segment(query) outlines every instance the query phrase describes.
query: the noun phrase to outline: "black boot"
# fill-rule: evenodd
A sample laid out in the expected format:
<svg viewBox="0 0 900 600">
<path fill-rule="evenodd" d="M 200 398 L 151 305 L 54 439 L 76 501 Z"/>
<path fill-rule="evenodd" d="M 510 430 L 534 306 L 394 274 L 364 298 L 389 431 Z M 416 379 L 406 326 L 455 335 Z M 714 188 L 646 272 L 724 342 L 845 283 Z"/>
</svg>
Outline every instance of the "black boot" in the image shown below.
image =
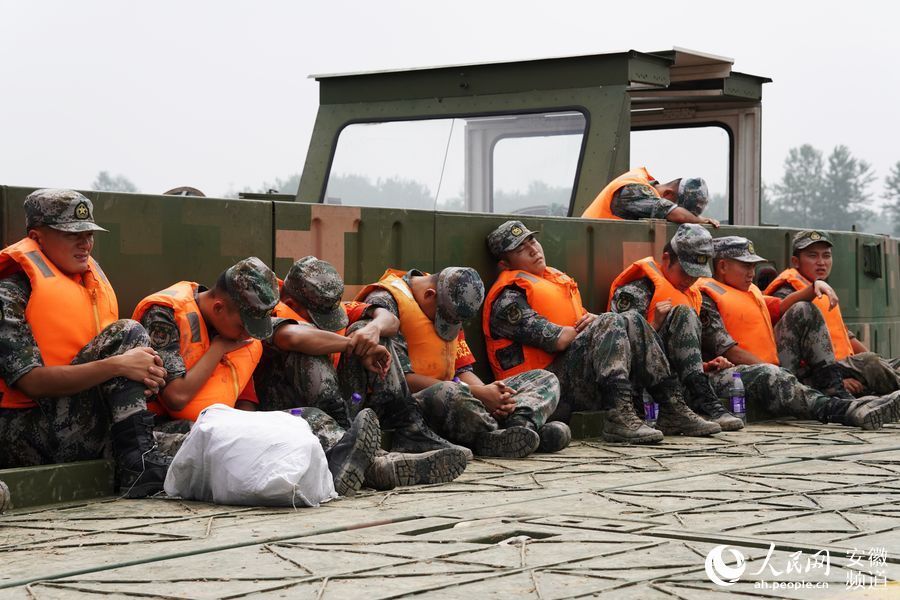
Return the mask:
<svg viewBox="0 0 900 600">
<path fill-rule="evenodd" d="M 883 397 L 870 396 L 859 399 L 848 400 L 841 398 L 831 398 L 823 404 L 819 418 L 824 423 L 837 423 L 849 426 L 859 427 L 866 430 L 874 430 L 881 429 L 883 424 L 891 421 L 894 409 L 894 400 L 891 396 Z"/>
<path fill-rule="evenodd" d="M 337 443 L 325 452 L 329 470 L 332 475 L 336 492 L 342 496 L 351 496 L 362 487 L 365 477 L 365 473 L 372 463 L 380 444 L 380 430 L 378 418 L 372 409 L 363 409 L 356 416 L 351 427 Z"/>
<path fill-rule="evenodd" d="M 473 453 L 469 448 L 451 443 L 433 431 L 426 423 L 420 406 L 414 397 L 408 395 L 382 407 L 382 417 L 383 429 L 393 430 L 391 451 L 405 453 L 419 453 L 448 448 L 462 451 L 466 456 L 468 461 L 473 460 Z"/>
<path fill-rule="evenodd" d="M 683 383 L 688 404 L 692 410 L 714 422 L 718 423 L 723 431 L 734 431 L 742 429 L 744 425 L 742 420 L 726 410 L 717 397 L 710 384 L 707 376 L 703 373 L 693 373 L 687 377 Z"/>
<path fill-rule="evenodd" d="M 853 400 L 854 396 L 847 391 L 843 383 L 843 375 L 839 365 L 835 363 L 829 364 L 822 364 L 812 369 L 809 378 L 812 387 L 821 392 L 827 396 L 849 400 Z"/>
<path fill-rule="evenodd" d="M 149 411 L 141 410 L 125 419 L 113 424 L 111 430 L 112 447 L 116 462 L 117 481 L 120 494 L 128 498 L 143 498 L 162 491 L 165 478 L 172 458 L 158 451 L 152 432 L 154 417 Z"/>
</svg>

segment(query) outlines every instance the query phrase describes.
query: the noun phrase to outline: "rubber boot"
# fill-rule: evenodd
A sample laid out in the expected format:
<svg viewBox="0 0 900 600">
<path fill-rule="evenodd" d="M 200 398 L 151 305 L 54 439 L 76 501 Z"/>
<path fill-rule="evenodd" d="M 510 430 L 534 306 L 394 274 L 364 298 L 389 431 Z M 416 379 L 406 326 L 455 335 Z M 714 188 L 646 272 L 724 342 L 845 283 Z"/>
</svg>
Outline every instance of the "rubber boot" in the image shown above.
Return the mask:
<svg viewBox="0 0 900 600">
<path fill-rule="evenodd" d="M 884 423 L 890 421 L 894 408 L 894 399 L 889 396 L 886 397 L 865 397 L 860 399 L 848 400 L 841 398 L 832 398 L 826 403 L 822 422 L 837 423 L 849 426 L 859 427 L 865 430 L 874 430 L 881 429 Z"/>
<path fill-rule="evenodd" d="M 534 452 L 540 444 L 540 436 L 533 428 L 522 426 L 513 426 L 486 432 L 481 432 L 475 437 L 474 451 L 477 456 L 510 458 L 523 458 Z"/>
<path fill-rule="evenodd" d="M 552 421 L 547 423 L 537 430 L 541 441 L 536 452 L 545 453 L 550 453 L 557 452 L 565 448 L 570 444 L 572 437 L 571 430 L 567 424 L 560 421 Z"/>
<path fill-rule="evenodd" d="M 689 407 L 702 417 L 718 424 L 723 431 L 734 431 L 742 429 L 744 425 L 743 421 L 727 410 L 719 400 L 711 386 L 706 375 L 702 373 L 694 373 L 685 378 L 684 385 L 686 399 L 690 400 Z"/>
<path fill-rule="evenodd" d="M 433 450 L 444 449 L 454 449 L 463 452 L 470 462 L 473 458 L 472 450 L 450 442 L 433 431 L 425 422 L 421 408 L 415 398 L 410 395 L 404 399 L 398 398 L 397 401 L 384 406 L 382 413 L 383 428 L 393 430 L 391 450 L 403 453 L 421 453 Z"/>
<path fill-rule="evenodd" d="M 158 451 L 153 434 L 154 415 L 146 410 L 141 410 L 121 421 L 114 423 L 111 428 L 111 439 L 113 452 L 116 462 L 116 471 L 119 494 L 128 498 L 143 498 L 162 491 L 166 475 L 173 458 Z"/>
<path fill-rule="evenodd" d="M 720 433 L 722 430 L 719 424 L 705 420 L 692 411 L 684 402 L 682 387 L 675 377 L 671 377 L 648 391 L 659 406 L 659 410 L 656 427 L 666 435 L 707 436 Z"/>
<path fill-rule="evenodd" d="M 606 412 L 603 424 L 602 437 L 605 441 L 612 442 L 639 444 L 657 443 L 663 441 L 663 432 L 650 427 L 636 414 L 633 401 L 634 392 L 629 382 L 610 387 L 609 393 L 611 397 L 613 406 Z"/>
<path fill-rule="evenodd" d="M 848 400 L 853 400 L 854 396 L 844 387 L 842 371 L 837 363 L 823 364 L 811 370 L 809 378 L 812 387 L 821 392 L 827 396 Z"/>
<path fill-rule="evenodd" d="M 335 490 L 340 496 L 351 496 L 362 487 L 367 469 L 371 464 L 380 445 L 381 435 L 378 418 L 372 409 L 362 409 L 354 419 L 351 427 L 333 447 L 325 451 L 328 466 L 333 478 Z"/>
<path fill-rule="evenodd" d="M 392 452 L 376 456 L 365 474 L 365 485 L 381 491 L 390 490 L 400 486 L 442 483 L 454 480 L 465 471 L 467 462 L 466 455 L 461 450 L 447 448 L 416 454 Z"/>
<path fill-rule="evenodd" d="M 11 497 L 9 489 L 7 485 L 2 481 L 0 481 L 0 514 L 12 508 Z"/>
</svg>

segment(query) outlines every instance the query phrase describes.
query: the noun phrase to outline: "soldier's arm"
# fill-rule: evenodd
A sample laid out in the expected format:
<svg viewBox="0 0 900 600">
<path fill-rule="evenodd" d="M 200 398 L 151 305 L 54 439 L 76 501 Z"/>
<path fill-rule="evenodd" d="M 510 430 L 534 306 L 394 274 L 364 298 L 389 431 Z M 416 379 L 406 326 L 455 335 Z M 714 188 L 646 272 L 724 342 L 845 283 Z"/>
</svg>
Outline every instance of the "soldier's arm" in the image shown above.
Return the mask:
<svg viewBox="0 0 900 600">
<path fill-rule="evenodd" d="M 613 295 L 610 305 L 611 312 L 618 313 L 622 313 L 631 310 L 635 311 L 646 317 L 653 295 L 654 289 L 652 284 L 648 278 L 642 278 L 617 288 Z"/>
<path fill-rule="evenodd" d="M 376 350 L 382 337 L 392 337 L 399 332 L 399 318 L 387 310 L 381 307 L 369 305 L 363 314 L 370 317 L 367 323 L 347 336 L 350 343 L 349 349 L 359 356 L 364 356 Z"/>
<path fill-rule="evenodd" d="M 850 339 L 851 347 L 854 353 L 855 354 L 864 353 L 869 351 L 868 347 L 857 338 L 848 330 L 848 335 L 850 335 Z"/>
<path fill-rule="evenodd" d="M 798 302 L 811 302 L 823 294 L 829 298 L 831 308 L 837 305 L 839 301 L 836 294 L 829 284 L 822 280 L 817 280 L 802 290 L 794 291 L 781 300 L 780 309 L 780 314 L 784 314 L 790 307 Z"/>
<path fill-rule="evenodd" d="M 610 208 L 611 212 L 622 219 L 633 220 L 648 218 L 666 219 L 678 205 L 660 196 L 650 186 L 643 184 L 627 184 L 614 193 Z"/>
<path fill-rule="evenodd" d="M 314 326 L 309 324 L 292 322 L 283 325 L 274 331 L 272 338 L 272 344 L 279 350 L 285 352 L 296 352 L 307 355 L 314 356 L 326 355 L 337 352 L 342 353 L 350 349 L 350 339 L 337 333 L 318 329 Z"/>
<path fill-rule="evenodd" d="M 32 398 L 48 398 L 72 395 L 96 386 L 114 377 L 122 376 L 156 389 L 166 372 L 155 364 L 155 355 L 147 349 L 136 348 L 120 355 L 77 365 L 45 366 L 25 315 L 27 304 L 32 290 L 26 276 L 18 274 L 0 281 L 0 375 L 9 385 Z"/>
<path fill-rule="evenodd" d="M 174 365 L 175 375 L 159 393 L 160 401 L 171 411 L 181 410 L 188 404 L 207 381 L 224 355 L 248 343 L 248 340 L 229 341 L 218 336 L 211 341 L 209 349 L 190 369 L 185 369 L 180 352 L 180 337 L 175 319 L 174 312 L 171 308 L 157 305 L 150 308 L 141 318 L 141 322 L 149 333 L 152 347 L 159 352 L 164 364 Z M 178 358 L 173 357 L 173 352 Z"/>
<path fill-rule="evenodd" d="M 528 303 L 526 293 L 514 284 L 504 289 L 493 303 L 489 323 L 491 334 L 494 338 L 511 340 L 520 344 L 539 348 L 550 353 L 564 350 L 577 335 L 574 327 L 562 327 L 551 322 L 536 312 Z"/>
</svg>

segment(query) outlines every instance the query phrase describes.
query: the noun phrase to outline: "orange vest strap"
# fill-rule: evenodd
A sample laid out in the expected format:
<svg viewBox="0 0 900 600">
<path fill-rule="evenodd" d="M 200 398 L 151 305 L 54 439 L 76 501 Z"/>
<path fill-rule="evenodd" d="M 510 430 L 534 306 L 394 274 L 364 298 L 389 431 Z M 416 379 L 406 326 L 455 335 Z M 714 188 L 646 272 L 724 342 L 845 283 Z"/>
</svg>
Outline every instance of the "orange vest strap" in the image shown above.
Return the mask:
<svg viewBox="0 0 900 600">
<path fill-rule="evenodd" d="M 614 293 L 619 288 L 634 281 L 644 278 L 649 278 L 654 286 L 654 292 L 650 304 L 644 318 L 650 320 L 658 303 L 665 300 L 671 301 L 673 305 L 688 305 L 699 315 L 702 299 L 697 284 L 690 287 L 686 292 L 682 292 L 676 288 L 666 279 L 658 265 L 652 257 L 646 257 L 632 264 L 616 277 L 611 285 L 607 310 L 610 310 Z"/>
</svg>

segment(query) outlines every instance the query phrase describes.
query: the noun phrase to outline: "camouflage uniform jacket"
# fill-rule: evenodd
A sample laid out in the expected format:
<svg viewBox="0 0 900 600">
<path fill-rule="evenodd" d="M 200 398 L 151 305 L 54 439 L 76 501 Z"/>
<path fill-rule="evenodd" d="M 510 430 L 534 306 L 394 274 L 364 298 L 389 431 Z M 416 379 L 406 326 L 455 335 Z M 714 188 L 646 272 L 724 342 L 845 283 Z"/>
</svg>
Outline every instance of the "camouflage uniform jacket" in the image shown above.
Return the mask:
<svg viewBox="0 0 900 600">
<path fill-rule="evenodd" d="M 382 289 L 378 289 L 369 293 L 362 301 L 368 304 L 387 310 L 399 318 L 400 314 L 399 307 L 390 292 Z M 392 338 L 395 346 L 397 358 L 403 373 L 413 373 L 409 353 L 408 343 L 400 331 Z M 456 374 L 467 371 L 473 371 L 474 358 L 465 358 L 461 361 L 458 354 Z M 411 277 L 425 275 L 421 270 L 413 269 L 403 275 L 402 280 L 409 286 Z M 471 357 L 471 353 L 465 345 L 465 356 Z M 460 335 L 461 344 L 466 344 L 461 330 Z"/>
<path fill-rule="evenodd" d="M 624 186 L 615 192 L 610 205 L 610 209 L 613 214 L 623 219 L 632 220 L 647 218 L 665 219 L 668 214 L 678 206 L 674 203 L 661 197 L 650 187 L 644 184 L 632 183 Z"/>
<path fill-rule="evenodd" d="M 783 300 L 785 298 L 796 291 L 791 285 L 785 284 L 773 291 L 770 295 L 778 298 Z M 850 339 L 857 338 L 853 331 L 849 328 L 847 328 L 847 332 Z"/>
<path fill-rule="evenodd" d="M 44 366 L 41 354 L 25 316 L 25 312 L 31 293 L 31 285 L 25 273 L 17 273 L 0 280 L 0 375 L 10 387 L 20 378 L 36 367 Z"/>
<path fill-rule="evenodd" d="M 700 312 L 701 332 L 701 349 L 704 362 L 722 355 L 737 344 L 727 331 L 715 301 L 704 292 L 702 292 L 702 303 Z"/>
<path fill-rule="evenodd" d="M 649 278 L 645 277 L 630 282 L 617 288 L 612 297 L 610 306 L 611 312 L 618 313 L 622 313 L 629 310 L 633 310 L 646 317 L 655 290 L 655 286 Z"/>
<path fill-rule="evenodd" d="M 556 353 L 556 343 L 564 328 L 553 323 L 535 311 L 528 302 L 526 291 L 515 285 L 509 285 L 500 294 L 489 309 L 490 315 L 489 324 L 492 336 L 497 339 L 508 339 L 519 345 L 535 347 L 549 353 Z"/>
</svg>

